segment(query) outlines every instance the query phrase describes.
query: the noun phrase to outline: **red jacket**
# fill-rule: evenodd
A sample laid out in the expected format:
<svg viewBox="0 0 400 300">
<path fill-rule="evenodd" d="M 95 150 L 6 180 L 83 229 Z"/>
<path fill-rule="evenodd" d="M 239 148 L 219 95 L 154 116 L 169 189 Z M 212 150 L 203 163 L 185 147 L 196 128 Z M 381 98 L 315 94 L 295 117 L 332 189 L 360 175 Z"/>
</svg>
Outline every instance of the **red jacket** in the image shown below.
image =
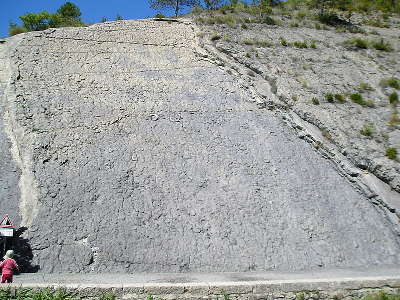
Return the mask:
<svg viewBox="0 0 400 300">
<path fill-rule="evenodd" d="M 19 269 L 19 268 L 14 259 L 10 258 L 6 258 L 0 265 L 1 270 L 2 268 L 2 274 L 13 274 L 13 269 Z"/>
</svg>

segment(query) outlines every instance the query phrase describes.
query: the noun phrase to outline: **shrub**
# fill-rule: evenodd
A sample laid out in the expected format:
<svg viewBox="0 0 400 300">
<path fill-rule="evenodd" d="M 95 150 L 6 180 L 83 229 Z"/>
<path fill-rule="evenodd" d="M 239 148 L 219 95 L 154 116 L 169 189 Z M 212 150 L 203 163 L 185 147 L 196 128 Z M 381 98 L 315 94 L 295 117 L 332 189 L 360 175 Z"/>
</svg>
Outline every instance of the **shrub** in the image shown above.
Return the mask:
<svg viewBox="0 0 400 300">
<path fill-rule="evenodd" d="M 287 41 L 283 38 L 281 36 L 280 41 L 281 45 L 285 47 L 287 47 L 289 45 Z"/>
<path fill-rule="evenodd" d="M 339 94 L 335 94 L 334 97 L 339 103 L 344 103 L 345 101 L 345 97 L 343 95 Z"/>
<path fill-rule="evenodd" d="M 294 47 L 303 49 L 304 48 L 308 48 L 308 46 L 306 42 L 304 40 L 303 42 L 299 41 L 296 41 L 293 43 Z"/>
<path fill-rule="evenodd" d="M 399 96 L 397 92 L 394 92 L 390 94 L 389 97 L 389 101 L 391 105 L 396 106 L 399 104 Z"/>
<path fill-rule="evenodd" d="M 47 11 L 43 11 L 39 13 L 29 13 L 22 16 L 20 16 L 20 18 L 23 23 L 23 27 L 27 29 L 29 31 L 37 31 L 44 30 L 48 28 L 49 28 L 49 24 L 51 17 L 51 16 Z"/>
<path fill-rule="evenodd" d="M 385 88 L 388 87 L 394 88 L 395 89 L 400 90 L 400 80 L 398 78 L 392 77 L 390 78 L 382 79 L 380 83 L 381 86 Z"/>
<path fill-rule="evenodd" d="M 166 18 L 166 16 L 164 14 L 158 13 L 154 16 L 154 18 L 158 18 L 163 19 L 161 18 Z"/>
<path fill-rule="evenodd" d="M 299 27 L 300 26 L 298 22 L 292 22 L 288 25 L 291 27 Z"/>
<path fill-rule="evenodd" d="M 334 95 L 332 93 L 328 93 L 326 94 L 325 95 L 325 99 L 330 103 L 334 103 Z"/>
<path fill-rule="evenodd" d="M 273 43 L 269 41 L 261 41 L 257 44 L 259 44 L 259 46 L 264 47 L 269 47 L 273 46 Z"/>
<path fill-rule="evenodd" d="M 317 48 L 316 44 L 317 43 L 313 42 L 310 44 L 310 48 L 315 49 Z"/>
<path fill-rule="evenodd" d="M 367 49 L 368 47 L 368 42 L 365 40 L 358 38 L 352 38 L 354 39 L 349 39 L 343 42 L 345 43 L 343 44 L 354 47 L 358 49 Z"/>
<path fill-rule="evenodd" d="M 388 52 L 390 52 L 394 50 L 392 46 L 389 42 L 386 42 L 382 39 L 378 41 L 373 41 L 372 43 L 372 47 L 377 50 Z"/>
<path fill-rule="evenodd" d="M 379 19 L 373 20 L 369 19 L 362 22 L 366 25 L 367 25 L 375 27 L 386 28 L 390 28 L 390 25 L 384 23 L 380 20 Z"/>
<path fill-rule="evenodd" d="M 13 36 L 18 34 L 27 32 L 28 31 L 25 27 L 21 26 L 17 26 L 16 24 L 12 23 L 10 23 L 9 28 L 9 36 Z"/>
<path fill-rule="evenodd" d="M 267 16 L 263 18 L 262 23 L 269 25 L 276 25 L 279 23 L 276 20 L 269 16 Z"/>
<path fill-rule="evenodd" d="M 366 103 L 361 94 L 357 93 L 354 93 L 350 95 L 350 98 L 353 102 L 363 106 L 367 105 L 366 104 Z"/>
<path fill-rule="evenodd" d="M 319 99 L 318 99 L 314 97 L 315 98 L 311 98 L 313 99 L 311 100 L 314 105 L 319 105 L 320 103 Z"/>
<path fill-rule="evenodd" d="M 398 153 L 396 148 L 391 147 L 391 148 L 386 149 L 386 153 L 385 154 L 388 158 L 392 160 L 396 160 L 397 159 L 397 155 Z"/>
<path fill-rule="evenodd" d="M 223 37 L 219 34 L 213 34 L 210 39 L 212 41 L 216 41 L 221 39 Z"/>
<path fill-rule="evenodd" d="M 245 45 L 251 46 L 256 44 L 256 41 L 252 40 L 244 40 L 243 43 Z"/>
<path fill-rule="evenodd" d="M 365 91 L 374 91 L 374 88 L 370 85 L 368 83 L 362 82 L 361 84 L 360 82 L 359 90 L 360 92 Z"/>
<path fill-rule="evenodd" d="M 246 30 L 247 28 L 248 30 L 248 25 L 246 23 L 242 23 L 241 26 L 241 28 Z"/>
<path fill-rule="evenodd" d="M 372 136 L 374 132 L 374 128 L 373 124 L 365 124 L 363 128 L 360 130 L 360 134 L 364 135 L 365 136 L 371 137 Z"/>
<path fill-rule="evenodd" d="M 400 119 L 398 115 L 398 111 L 396 110 L 394 110 L 389 121 L 388 126 L 391 127 L 395 127 L 399 125 L 400 125 Z"/>
<path fill-rule="evenodd" d="M 330 12 L 323 12 L 325 13 L 320 13 L 317 18 L 319 21 L 320 22 L 327 25 L 336 26 L 344 24 L 346 22 L 339 18 L 337 14 Z"/>
</svg>

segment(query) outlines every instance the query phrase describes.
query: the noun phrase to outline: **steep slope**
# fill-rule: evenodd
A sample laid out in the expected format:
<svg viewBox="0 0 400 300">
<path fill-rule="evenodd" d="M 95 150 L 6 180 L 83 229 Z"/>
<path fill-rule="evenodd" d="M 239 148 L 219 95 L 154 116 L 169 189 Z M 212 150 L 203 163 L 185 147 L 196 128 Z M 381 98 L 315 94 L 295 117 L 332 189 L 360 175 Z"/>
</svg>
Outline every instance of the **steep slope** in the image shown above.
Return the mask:
<svg viewBox="0 0 400 300">
<path fill-rule="evenodd" d="M 393 15 L 384 25 L 390 28 L 381 28 L 363 25 L 361 16 L 355 16 L 354 24 L 351 28 L 327 26 L 316 21 L 312 11 L 298 9 L 284 13 L 276 9 L 272 17 L 278 25 L 268 25 L 260 21 L 256 15 L 232 12 L 223 15 L 215 12 L 193 17 L 199 24 L 204 42 L 208 44 L 212 37 L 214 47 L 219 53 L 247 70 L 243 74 L 249 85 L 258 89 L 259 82 L 266 81 L 272 88 L 272 95 L 267 95 L 266 100 L 293 112 L 306 122 L 314 125 L 324 135 L 324 143 L 331 143 L 358 168 L 370 172 L 388 184 L 394 190 L 400 193 L 400 160 L 389 159 L 385 154 L 387 149 L 393 148 L 400 152 L 400 123 L 398 107 L 400 102 L 393 100 L 400 91 L 400 64 L 398 59 L 400 47 L 398 36 L 400 19 Z M 391 78 L 397 78 L 397 89 L 389 86 L 386 82 Z M 375 16 L 365 15 L 365 21 L 371 22 Z"/>
<path fill-rule="evenodd" d="M 298 270 L 325 267 L 348 267 L 400 263 L 400 240 L 396 215 L 385 207 L 384 196 L 368 199 L 368 193 L 357 180 L 350 181 L 346 173 L 317 149 L 298 137 L 296 133 L 283 119 L 290 115 L 283 112 L 266 110 L 261 98 L 252 93 L 252 89 L 227 72 L 217 58 L 200 46 L 197 28 L 189 21 L 168 21 L 143 20 L 99 24 L 85 28 L 58 29 L 24 34 L 6 41 L 9 74 L 2 102 L 4 119 L 8 140 L 2 139 L 2 144 L 12 143 L 7 153 L 20 166 L 20 205 L 21 225 L 28 227 L 24 237 L 29 239 L 34 255 L 33 262 L 46 272 L 74 272 L 85 271 L 140 272 L 282 270 Z M 12 173 L 12 168 L 2 168 L 2 179 Z M 2 203 L 11 203 L 6 194 L 0 194 Z M 15 196 L 19 190 L 14 186 Z"/>
</svg>

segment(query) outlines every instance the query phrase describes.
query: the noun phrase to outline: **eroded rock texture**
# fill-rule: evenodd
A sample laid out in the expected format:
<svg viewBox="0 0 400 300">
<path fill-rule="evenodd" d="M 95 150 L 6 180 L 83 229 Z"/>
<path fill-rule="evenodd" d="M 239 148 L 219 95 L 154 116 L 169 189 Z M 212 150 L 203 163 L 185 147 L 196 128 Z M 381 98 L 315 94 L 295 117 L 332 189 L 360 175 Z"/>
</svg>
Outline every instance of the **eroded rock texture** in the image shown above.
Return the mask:
<svg viewBox="0 0 400 300">
<path fill-rule="evenodd" d="M 29 228 L 26 234 L 34 253 L 34 260 L 46 272 L 73 272 L 86 271 L 139 272 L 285 270 L 400 263 L 400 241 L 391 213 L 367 199 L 358 188 L 338 173 L 333 164 L 295 134 L 282 120 L 279 114 L 258 108 L 253 99 L 237 80 L 206 57 L 198 45 L 195 27 L 189 23 L 146 20 L 101 24 L 85 28 L 60 29 L 28 34 L 7 40 L 9 62 L 9 79 L 3 100 L 6 127 L 12 129 L 7 139 L 0 135 L 2 146 L 7 153 L 1 166 L 1 179 L 16 173 L 20 181 L 20 189 L 14 182 L 11 192 L 1 193 L 1 203 L 14 203 L 18 197 L 23 225 Z"/>
</svg>

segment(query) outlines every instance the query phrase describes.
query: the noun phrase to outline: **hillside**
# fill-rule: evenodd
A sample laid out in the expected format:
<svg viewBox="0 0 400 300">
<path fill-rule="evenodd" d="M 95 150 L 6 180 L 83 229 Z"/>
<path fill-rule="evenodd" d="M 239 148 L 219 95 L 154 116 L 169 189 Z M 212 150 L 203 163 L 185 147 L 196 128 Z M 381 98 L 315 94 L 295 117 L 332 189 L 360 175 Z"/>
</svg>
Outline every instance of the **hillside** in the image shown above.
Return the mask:
<svg viewBox="0 0 400 300">
<path fill-rule="evenodd" d="M 349 267 L 400 264 L 399 218 L 396 214 L 399 204 L 398 162 L 384 158 L 383 148 L 397 145 L 398 127 L 386 131 L 386 120 L 393 109 L 384 97 L 387 91 L 377 86 L 382 78 L 399 75 L 397 65 L 387 60 L 397 58 L 397 52 L 380 54 L 370 50 L 361 51 L 347 50 L 339 43 L 352 34 L 249 23 L 248 31 L 223 25 L 195 25 L 194 21 L 182 19 L 109 22 L 81 28 L 62 28 L 21 34 L 0 43 L 2 112 L 0 143 L 2 153 L 0 202 L 2 211 L 6 211 L 26 229 L 21 237 L 31 248 L 16 249 L 21 257 L 32 255 L 30 263 L 45 272 L 182 272 L 276 270 L 310 270 L 318 268 Z M 369 83 L 375 89 L 367 93 L 376 99 L 374 108 L 351 103 L 324 103 L 323 92 L 345 93 L 362 82 Z M 316 39 L 317 49 L 301 49 L 279 46 L 278 40 L 283 34 L 289 42 Z M 376 129 L 385 129 L 386 137 L 361 137 L 356 132 L 366 122 L 372 120 Z M 375 55 L 388 69 L 377 68 L 363 55 Z M 268 39 L 274 44 L 267 48 L 255 47 L 254 42 Z M 382 175 L 365 162 L 367 158 L 372 162 L 380 161 Z M 309 103 L 312 96 L 321 98 L 319 106 Z M 253 45 L 243 44 L 245 40 L 253 40 Z M 371 72 L 371 77 L 363 76 L 364 72 Z M 383 179 L 385 183 L 366 170 Z"/>
</svg>

